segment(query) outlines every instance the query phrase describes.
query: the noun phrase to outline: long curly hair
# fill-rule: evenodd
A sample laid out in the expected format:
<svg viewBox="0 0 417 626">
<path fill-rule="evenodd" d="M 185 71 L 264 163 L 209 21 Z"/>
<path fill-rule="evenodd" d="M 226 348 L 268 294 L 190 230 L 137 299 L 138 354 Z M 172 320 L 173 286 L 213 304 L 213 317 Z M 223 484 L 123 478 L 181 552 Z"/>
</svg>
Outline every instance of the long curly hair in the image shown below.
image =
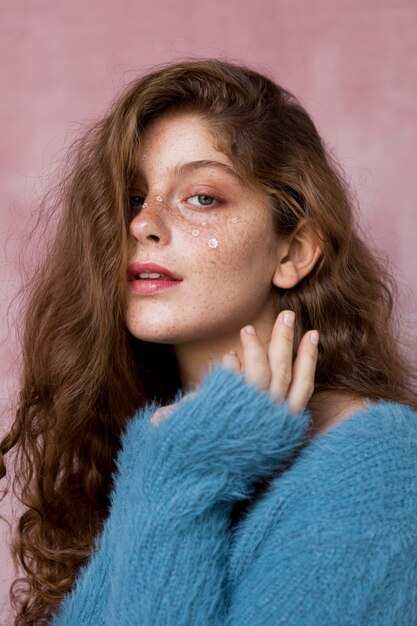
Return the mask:
<svg viewBox="0 0 417 626">
<path fill-rule="evenodd" d="M 321 335 L 315 383 L 316 391 L 334 390 L 356 396 L 405 402 L 417 410 L 416 375 L 401 344 L 395 305 L 398 289 L 387 262 L 360 235 L 355 202 L 349 194 L 342 172 L 321 139 L 312 120 L 294 96 L 271 79 L 246 66 L 217 59 L 185 60 L 156 67 L 129 85 L 103 118 L 71 146 L 66 173 L 42 205 L 53 209 L 56 220 L 54 235 L 25 287 L 24 314 L 21 319 L 21 380 L 15 421 L 0 444 L 0 478 L 6 475 L 5 455 L 13 450 L 13 489 L 23 505 L 12 548 L 15 561 L 25 575 L 14 581 L 10 593 L 16 613 L 15 626 L 46 624 L 57 611 L 64 595 L 71 589 L 108 515 L 113 473 L 121 436 L 131 415 L 154 398 L 168 404 L 182 384 L 172 346 L 139 341 L 128 332 L 124 319 L 129 217 L 129 192 L 134 177 L 144 127 L 164 112 L 182 110 L 202 114 L 217 146 L 229 156 L 246 181 L 269 198 L 278 234 L 290 236 L 302 219 L 321 242 L 324 251 L 314 269 L 292 289 L 276 289 L 276 310 L 290 309 L 296 311 L 295 349 L 305 331 L 316 327 Z"/>
</svg>

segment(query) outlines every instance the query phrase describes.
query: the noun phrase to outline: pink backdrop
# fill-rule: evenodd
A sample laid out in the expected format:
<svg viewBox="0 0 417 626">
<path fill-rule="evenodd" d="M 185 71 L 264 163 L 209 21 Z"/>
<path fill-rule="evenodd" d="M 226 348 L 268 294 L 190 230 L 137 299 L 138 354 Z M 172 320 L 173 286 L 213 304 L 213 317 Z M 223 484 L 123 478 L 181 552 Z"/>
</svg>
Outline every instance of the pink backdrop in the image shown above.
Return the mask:
<svg viewBox="0 0 417 626">
<path fill-rule="evenodd" d="M 102 113 L 119 88 L 152 65 L 184 57 L 219 56 L 250 63 L 273 74 L 276 80 L 297 94 L 313 116 L 328 143 L 347 172 L 360 201 L 362 222 L 376 245 L 389 255 L 403 290 L 403 302 L 409 323 L 416 322 L 417 266 L 415 251 L 417 243 L 417 191 L 415 186 L 417 153 L 416 101 L 417 97 L 417 6 L 414 0 L 212 0 L 205 2 L 190 0 L 139 2 L 131 0 L 73 0 L 3 1 L 0 43 L 3 62 L 0 74 L 2 135 L 0 144 L 2 185 L 1 220 L 2 260 L 2 319 L 18 287 L 17 254 L 39 191 L 47 185 L 48 169 L 82 125 Z M 1 341 L 0 400 L 5 408 L 15 388 L 13 324 L 3 324 Z M 4 606 L 0 621 L 3 626 L 13 623 L 7 615 L 7 592 L 11 572 L 6 542 L 3 538 L 0 562 L 0 603 Z M 5 428 L 9 417 L 6 412 L 1 429 Z"/>
</svg>

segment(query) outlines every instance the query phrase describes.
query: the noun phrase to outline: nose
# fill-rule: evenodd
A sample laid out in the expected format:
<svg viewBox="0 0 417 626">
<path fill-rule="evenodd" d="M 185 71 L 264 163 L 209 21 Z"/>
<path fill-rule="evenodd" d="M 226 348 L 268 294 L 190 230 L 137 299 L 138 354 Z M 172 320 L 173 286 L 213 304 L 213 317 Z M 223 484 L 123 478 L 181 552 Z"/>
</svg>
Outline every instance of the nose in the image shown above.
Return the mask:
<svg viewBox="0 0 417 626">
<path fill-rule="evenodd" d="M 135 217 L 130 221 L 130 233 L 139 243 L 151 242 L 151 241 L 165 245 L 170 241 L 170 229 L 168 225 L 168 220 L 167 207 L 159 201 L 157 202 L 153 199 L 147 199 L 143 206 Z"/>
</svg>

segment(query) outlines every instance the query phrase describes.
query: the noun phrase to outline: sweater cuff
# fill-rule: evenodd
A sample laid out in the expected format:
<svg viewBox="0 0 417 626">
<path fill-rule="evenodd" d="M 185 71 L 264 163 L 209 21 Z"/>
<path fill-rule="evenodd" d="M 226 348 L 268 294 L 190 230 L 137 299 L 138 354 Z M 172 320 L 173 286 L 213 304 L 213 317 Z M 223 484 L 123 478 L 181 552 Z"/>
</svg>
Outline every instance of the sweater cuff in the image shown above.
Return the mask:
<svg viewBox="0 0 417 626">
<path fill-rule="evenodd" d="M 182 398 L 174 411 L 155 425 L 149 423 L 154 407 L 150 408 L 145 417 L 146 425 L 141 424 L 141 433 L 145 438 L 141 451 L 144 484 L 150 485 L 153 492 L 163 492 L 165 486 L 176 481 L 185 488 L 193 484 L 202 484 L 204 477 L 217 480 L 226 499 L 245 497 L 248 484 L 267 476 L 282 466 L 296 448 L 304 442 L 304 436 L 311 423 L 311 416 L 305 409 L 291 415 L 287 400 L 275 404 L 269 393 L 261 391 L 245 382 L 241 376 L 219 366 L 214 372 L 206 375 L 194 395 Z M 134 425 L 125 436 L 121 473 L 126 473 L 127 466 L 131 470 L 132 480 L 137 474 L 137 455 L 129 455 L 130 446 L 133 450 L 138 446 L 132 445 L 132 437 L 138 436 Z"/>
</svg>

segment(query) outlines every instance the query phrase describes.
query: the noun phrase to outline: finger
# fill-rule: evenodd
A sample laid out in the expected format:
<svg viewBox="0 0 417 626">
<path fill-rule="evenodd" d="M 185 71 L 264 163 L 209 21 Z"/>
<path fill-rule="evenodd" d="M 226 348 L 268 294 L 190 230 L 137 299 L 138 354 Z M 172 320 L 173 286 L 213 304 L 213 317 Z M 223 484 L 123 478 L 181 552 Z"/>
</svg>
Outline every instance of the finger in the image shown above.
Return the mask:
<svg viewBox="0 0 417 626">
<path fill-rule="evenodd" d="M 292 378 L 292 365 L 295 315 L 293 311 L 281 311 L 274 325 L 268 350 L 268 355 L 271 371 L 271 379 L 269 391 L 276 402 L 282 401 L 286 397 Z"/>
<path fill-rule="evenodd" d="M 314 386 L 317 360 L 318 356 L 318 347 L 311 340 L 315 333 L 318 338 L 318 331 L 310 331 L 305 334 L 300 342 L 293 368 L 293 379 L 287 396 L 290 412 L 293 414 L 305 408 L 307 404 L 314 392 Z"/>
<path fill-rule="evenodd" d="M 271 372 L 268 360 L 267 351 L 262 341 L 257 335 L 253 326 L 247 326 L 241 330 L 240 334 L 243 348 L 243 368 L 244 378 L 246 382 L 253 385 L 261 390 L 268 390 L 271 377 Z"/>
<path fill-rule="evenodd" d="M 237 374 L 241 373 L 241 363 L 239 357 L 235 351 L 230 351 L 224 355 L 222 359 L 222 366 Z"/>
<path fill-rule="evenodd" d="M 175 409 L 177 405 L 175 404 L 171 404 L 173 405 L 167 405 L 159 408 L 154 414 L 151 419 L 152 424 L 157 424 L 162 420 L 167 418 Z"/>
<path fill-rule="evenodd" d="M 162 406 L 156 410 L 152 417 L 150 421 L 155 424 L 166 418 L 174 412 L 179 406 L 195 397 L 196 392 L 190 391 L 183 396 L 179 402 L 166 405 Z"/>
</svg>

